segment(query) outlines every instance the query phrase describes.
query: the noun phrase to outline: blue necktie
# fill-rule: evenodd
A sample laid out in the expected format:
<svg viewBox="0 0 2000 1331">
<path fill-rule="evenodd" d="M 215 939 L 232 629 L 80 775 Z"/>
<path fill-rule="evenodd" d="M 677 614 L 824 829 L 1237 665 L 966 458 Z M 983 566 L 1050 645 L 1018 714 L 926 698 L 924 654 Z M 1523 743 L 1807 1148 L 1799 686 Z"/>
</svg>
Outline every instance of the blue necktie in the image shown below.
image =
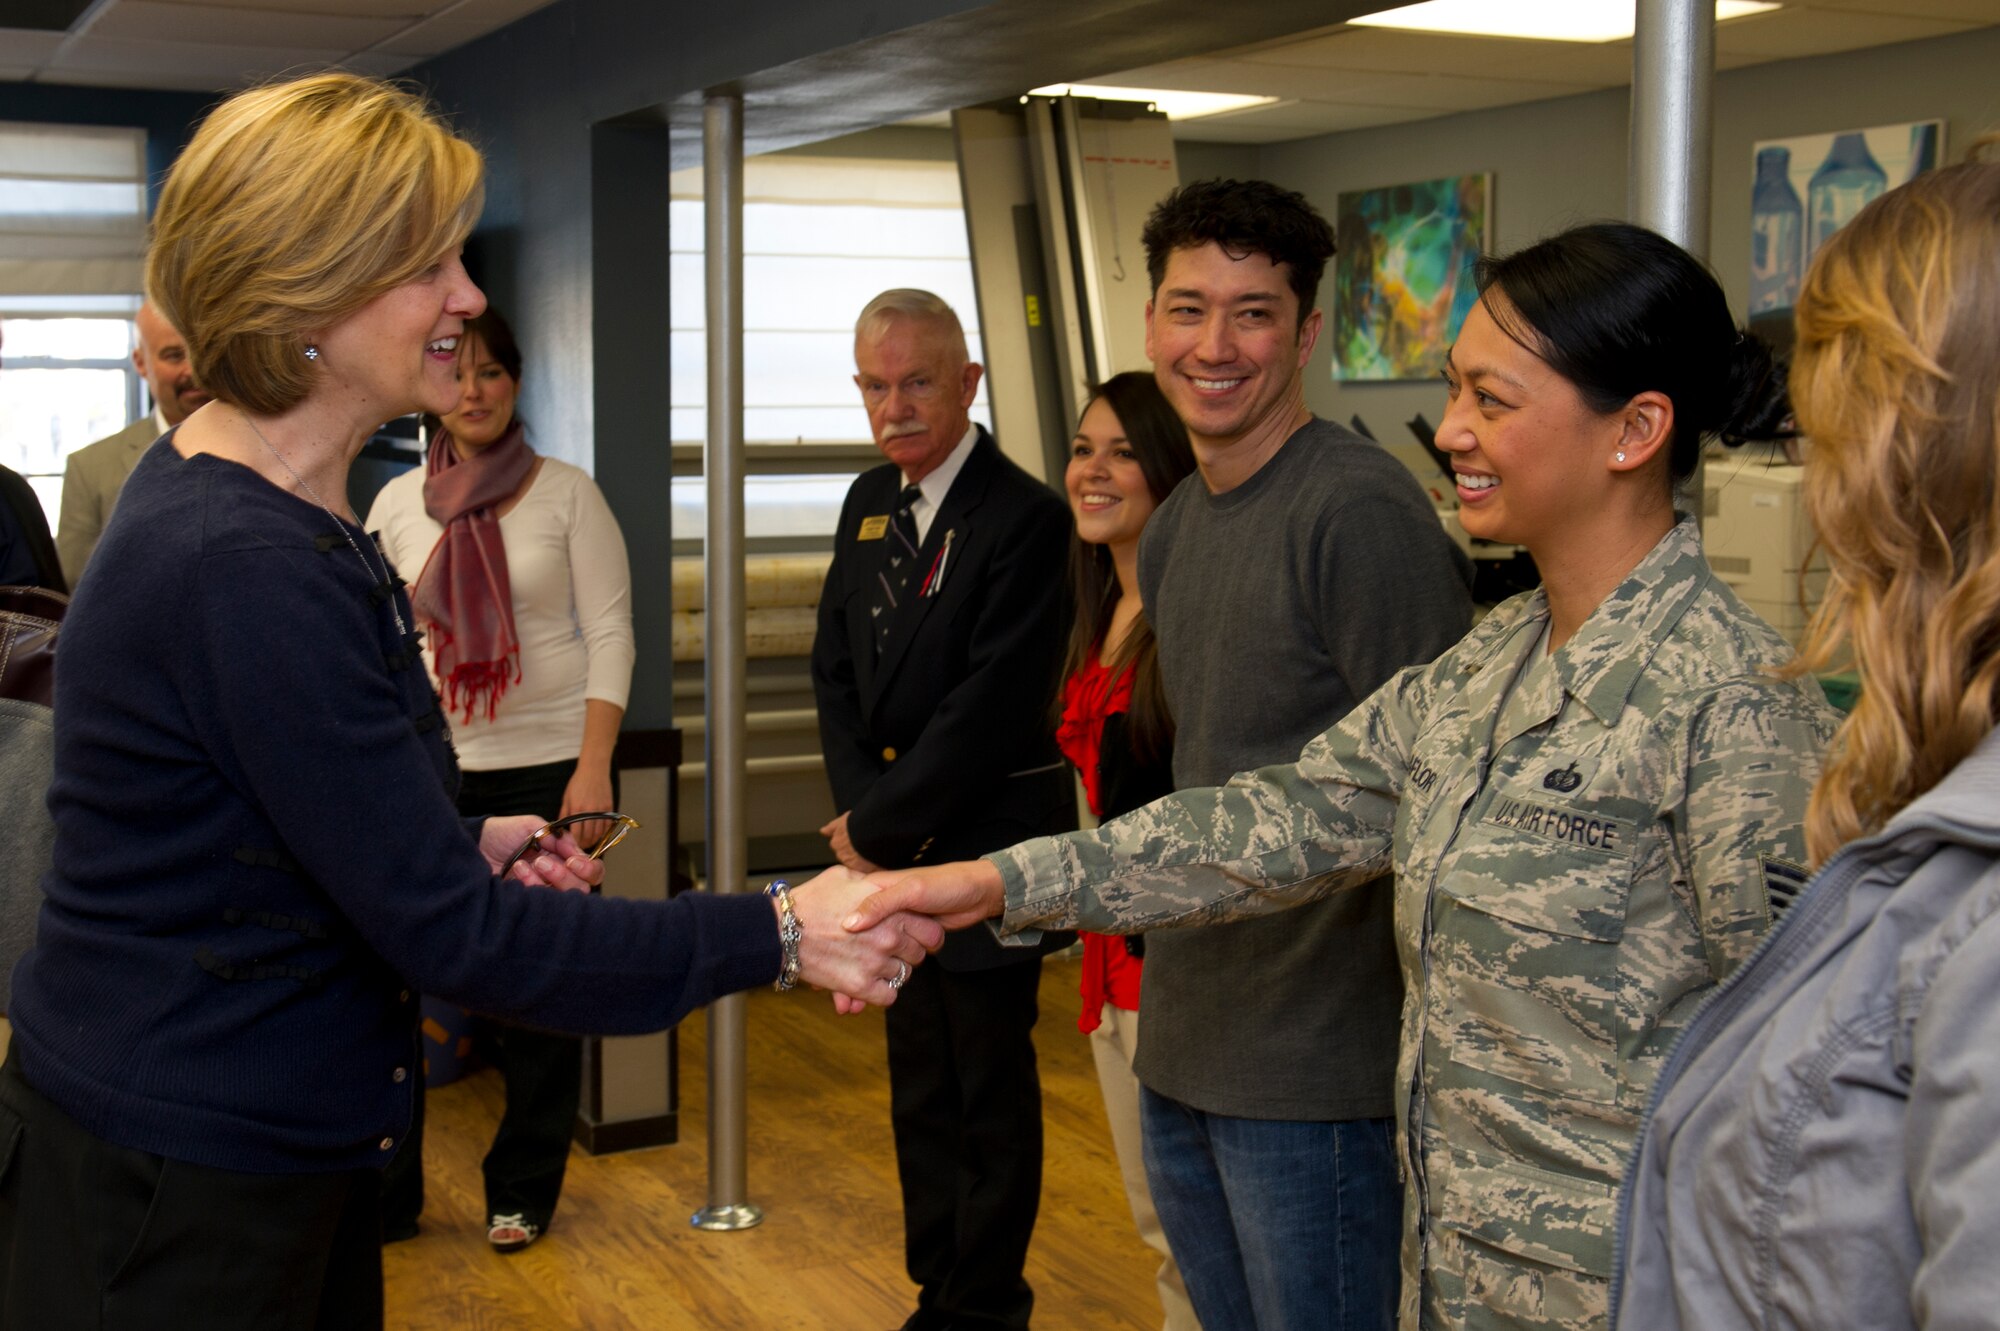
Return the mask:
<svg viewBox="0 0 2000 1331">
<path fill-rule="evenodd" d="M 877 577 L 877 583 L 871 603 L 871 615 L 875 630 L 875 643 L 878 656 L 884 646 L 894 619 L 894 613 L 908 597 L 912 572 L 917 561 L 919 544 L 913 506 L 921 494 L 920 488 L 912 483 L 901 490 L 885 538 L 888 542 L 887 558 Z"/>
</svg>

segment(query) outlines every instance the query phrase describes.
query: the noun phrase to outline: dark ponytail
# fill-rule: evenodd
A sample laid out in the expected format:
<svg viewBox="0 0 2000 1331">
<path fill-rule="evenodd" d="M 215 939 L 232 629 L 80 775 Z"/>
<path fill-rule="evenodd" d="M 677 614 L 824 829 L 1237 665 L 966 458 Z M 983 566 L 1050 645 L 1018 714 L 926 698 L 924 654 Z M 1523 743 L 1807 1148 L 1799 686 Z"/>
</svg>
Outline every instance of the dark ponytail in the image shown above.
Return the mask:
<svg viewBox="0 0 2000 1331">
<path fill-rule="evenodd" d="M 1489 312 L 1505 333 L 1561 373 L 1596 412 L 1616 411 L 1641 392 L 1658 391 L 1673 401 L 1675 417 L 1669 467 L 1676 481 L 1693 476 L 1704 439 L 1714 436 L 1729 444 L 1789 437 L 1784 373 L 1767 343 L 1735 326 L 1719 284 L 1708 269 L 1679 246 L 1652 231 L 1628 223 L 1599 222 L 1570 229 L 1510 255 L 1481 258 L 1476 278 Z M 1504 303 L 1490 299 L 1496 288 Z"/>
<path fill-rule="evenodd" d="M 1746 331 L 1740 334 L 1729 365 L 1727 408 L 1713 434 L 1731 448 L 1749 442 L 1786 439 L 1793 436 L 1786 364 L 1777 358 L 1768 342 Z"/>
</svg>

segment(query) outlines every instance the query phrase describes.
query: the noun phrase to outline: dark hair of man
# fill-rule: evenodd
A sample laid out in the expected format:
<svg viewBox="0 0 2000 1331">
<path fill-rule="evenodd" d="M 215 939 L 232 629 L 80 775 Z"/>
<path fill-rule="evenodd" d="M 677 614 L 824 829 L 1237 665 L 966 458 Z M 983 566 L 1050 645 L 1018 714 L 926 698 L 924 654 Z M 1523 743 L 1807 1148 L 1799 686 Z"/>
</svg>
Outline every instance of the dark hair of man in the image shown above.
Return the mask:
<svg viewBox="0 0 2000 1331">
<path fill-rule="evenodd" d="M 1196 467 L 1186 429 L 1149 372 L 1133 371 L 1119 374 L 1092 389 L 1086 407 L 1102 399 L 1117 416 L 1156 506 Z M 1127 732 L 1137 758 L 1150 763 L 1169 749 L 1175 728 L 1160 685 L 1156 640 L 1143 611 L 1129 629 L 1108 667 L 1114 676 L 1130 665 L 1135 672 Z M 1098 652 L 1121 592 L 1109 547 L 1084 541 L 1072 530 L 1070 564 L 1076 615 L 1063 672 L 1065 680 L 1077 674 Z"/>
<path fill-rule="evenodd" d="M 1259 180 L 1213 179 L 1188 183 L 1169 194 L 1151 211 L 1142 233 L 1152 291 L 1157 298 L 1172 251 L 1215 243 L 1234 260 L 1262 253 L 1272 264 L 1286 266 L 1290 286 L 1298 299 L 1300 321 L 1315 307 L 1317 290 L 1327 262 L 1335 252 L 1334 234 L 1323 216 L 1302 195 Z"/>
<path fill-rule="evenodd" d="M 1575 227 L 1509 255 L 1483 257 L 1477 265 L 1477 283 L 1488 312 L 1502 330 L 1572 384 L 1593 411 L 1616 412 L 1642 391 L 1659 391 L 1673 402 L 1675 420 L 1669 472 L 1676 481 L 1693 476 L 1704 437 L 1716 436 L 1728 444 L 1785 438 L 1788 409 L 1783 370 L 1764 341 L 1736 328 L 1719 284 L 1706 267 L 1678 245 L 1648 229 L 1621 222 L 1601 222 Z"/>
</svg>

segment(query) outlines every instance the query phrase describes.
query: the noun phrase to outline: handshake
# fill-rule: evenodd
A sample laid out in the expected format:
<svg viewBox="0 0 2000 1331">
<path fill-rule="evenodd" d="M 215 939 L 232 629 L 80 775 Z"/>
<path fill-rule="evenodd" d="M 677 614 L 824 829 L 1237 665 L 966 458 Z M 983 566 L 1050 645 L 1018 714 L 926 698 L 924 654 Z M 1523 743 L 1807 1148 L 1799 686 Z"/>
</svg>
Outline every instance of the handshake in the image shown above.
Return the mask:
<svg viewBox="0 0 2000 1331">
<path fill-rule="evenodd" d="M 859 1013 L 871 1003 L 886 1007 L 925 956 L 942 946 L 945 933 L 1003 913 L 1005 888 L 997 868 L 982 860 L 943 864 L 922 869 L 861 871 L 838 864 L 790 892 L 799 928 L 799 978 L 817 988 L 832 990 L 840 1013 Z M 573 836 L 585 815 L 546 824 L 534 814 L 488 818 L 481 829 L 480 848 L 493 870 L 527 885 L 586 891 L 602 882 L 604 841 L 586 849 Z M 586 825 L 596 832 L 630 820 L 608 813 Z"/>
<path fill-rule="evenodd" d="M 971 861 L 911 870 L 877 870 L 864 874 L 839 864 L 790 891 L 799 930 L 800 978 L 817 988 L 833 990 L 836 1009 L 844 1014 L 859 1013 L 871 1003 L 886 1007 L 925 956 L 942 946 L 945 933 L 1002 913 L 1005 890 L 998 870 L 985 861 Z"/>
</svg>

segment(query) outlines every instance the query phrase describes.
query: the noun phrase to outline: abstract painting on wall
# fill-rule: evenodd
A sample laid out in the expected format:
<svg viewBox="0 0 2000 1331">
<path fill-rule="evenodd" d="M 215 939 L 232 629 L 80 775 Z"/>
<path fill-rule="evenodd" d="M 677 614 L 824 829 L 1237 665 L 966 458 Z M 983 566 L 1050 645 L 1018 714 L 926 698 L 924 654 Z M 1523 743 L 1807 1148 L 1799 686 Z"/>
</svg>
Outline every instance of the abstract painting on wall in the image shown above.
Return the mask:
<svg viewBox="0 0 2000 1331">
<path fill-rule="evenodd" d="M 1875 197 L 1937 166 L 1942 159 L 1944 125 L 1940 119 L 1765 141 L 1754 144 L 1749 311 L 1752 328 L 1784 348 L 1790 345 L 1792 311 L 1804 274 L 1818 248 Z"/>
<path fill-rule="evenodd" d="M 1333 376 L 1340 381 L 1426 379 L 1435 375 L 1477 297 L 1472 266 L 1490 240 L 1492 177 L 1475 174 L 1340 194 L 1338 202 L 1338 253 L 1335 263 Z"/>
</svg>

